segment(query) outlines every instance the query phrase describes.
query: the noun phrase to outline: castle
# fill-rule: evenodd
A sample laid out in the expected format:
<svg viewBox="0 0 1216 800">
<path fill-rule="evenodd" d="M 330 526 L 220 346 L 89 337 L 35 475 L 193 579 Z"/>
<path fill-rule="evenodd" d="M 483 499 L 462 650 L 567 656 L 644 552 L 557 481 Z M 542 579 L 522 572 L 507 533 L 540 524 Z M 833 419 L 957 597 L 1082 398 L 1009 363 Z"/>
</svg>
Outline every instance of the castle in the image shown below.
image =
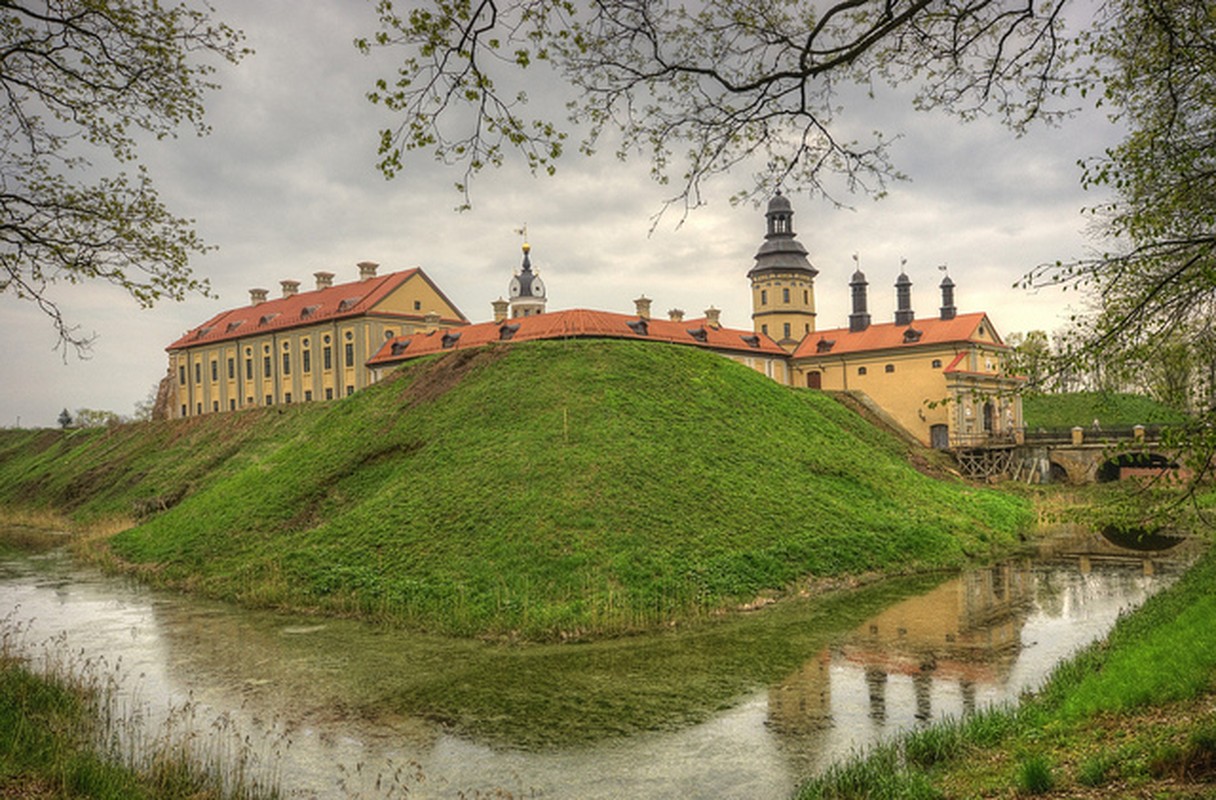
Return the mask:
<svg viewBox="0 0 1216 800">
<path fill-rule="evenodd" d="M 734 359 L 784 385 L 861 393 L 887 418 L 927 445 L 944 448 L 1013 437 L 1021 428 L 1020 379 L 1008 372 L 1009 350 L 984 312 L 959 314 L 954 304 L 954 284 L 947 275 L 940 284 L 941 308 L 934 318 L 916 318 L 911 305 L 911 280 L 902 272 L 896 282 L 897 308 L 893 322 L 875 323 L 868 314 L 867 277 L 858 269 L 850 280 L 852 309 L 846 328 L 817 329 L 814 280 L 818 272 L 793 230 L 793 209 L 788 199 L 778 192 L 767 205 L 765 235 L 750 272 L 753 329 L 724 328 L 714 307 L 693 320 L 674 310 L 666 320 L 653 318 L 647 297 L 637 298 L 633 314 L 581 309 L 548 312 L 545 284 L 531 266 L 529 245 L 525 244 L 521 269 L 508 284 L 509 299 L 493 301 L 493 320 L 472 325 L 420 268 L 378 276 L 376 263 L 361 262 L 359 281 L 334 285 L 332 272 L 315 272 L 316 289 L 301 293 L 297 281 L 282 281 L 282 297 L 271 300 L 264 289 L 252 289 L 250 305 L 220 313 L 170 344 L 165 416 L 184 417 L 248 407 L 336 399 L 375 382 L 388 369 L 423 355 L 502 342 L 560 338 L 613 338 L 643 340 L 703 348 Z"/>
</svg>

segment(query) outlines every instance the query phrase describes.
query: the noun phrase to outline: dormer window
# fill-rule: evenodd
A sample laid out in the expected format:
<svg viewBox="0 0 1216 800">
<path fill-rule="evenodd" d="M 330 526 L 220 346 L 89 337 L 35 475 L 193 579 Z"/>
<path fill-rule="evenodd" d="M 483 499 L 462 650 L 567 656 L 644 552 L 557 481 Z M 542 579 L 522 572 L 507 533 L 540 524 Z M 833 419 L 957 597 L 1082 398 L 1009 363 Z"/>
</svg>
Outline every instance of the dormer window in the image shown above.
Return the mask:
<svg viewBox="0 0 1216 800">
<path fill-rule="evenodd" d="M 740 336 L 741 340 L 750 347 L 758 349 L 760 346 L 760 342 L 759 335 L 754 335 Z"/>
<path fill-rule="evenodd" d="M 816 347 L 817 353 L 826 353 L 831 351 L 835 344 L 835 340 L 820 339 L 817 343 Z"/>
<path fill-rule="evenodd" d="M 312 317 L 321 307 L 319 304 L 304 307 L 300 313 L 300 319 L 306 319 Z"/>
<path fill-rule="evenodd" d="M 338 312 L 344 312 L 349 310 L 355 306 L 361 301 L 362 297 L 354 297 L 343 299 L 338 306 Z"/>
<path fill-rule="evenodd" d="M 443 333 L 441 345 L 443 349 L 450 349 L 456 345 L 462 334 L 456 330 Z"/>
<path fill-rule="evenodd" d="M 402 341 L 397 341 L 392 343 L 391 348 L 391 355 L 396 356 L 400 355 L 405 352 L 409 345 L 411 340 L 406 340 Z"/>
<path fill-rule="evenodd" d="M 694 329 L 687 329 L 687 333 L 695 340 L 702 343 L 707 342 L 707 332 L 704 327 Z"/>
<path fill-rule="evenodd" d="M 519 329 L 520 325 L 517 323 L 512 324 L 505 324 L 499 327 L 499 338 L 504 341 L 511 340 Z"/>
<path fill-rule="evenodd" d="M 275 318 L 280 315 L 276 312 L 271 312 L 273 313 L 266 314 L 261 317 L 259 321 L 259 325 L 262 326 L 266 325 L 275 319 Z"/>
<path fill-rule="evenodd" d="M 643 336 L 648 336 L 648 322 L 644 319 L 639 319 L 635 321 L 627 322 L 626 324 L 636 335 Z"/>
<path fill-rule="evenodd" d="M 228 323 L 226 330 L 227 333 L 230 333 L 236 330 L 244 324 L 245 320 L 237 320 Z"/>
<path fill-rule="evenodd" d="M 207 335 L 213 328 L 211 327 L 202 327 L 197 330 L 194 339 L 200 339 Z"/>
<path fill-rule="evenodd" d="M 923 334 L 923 331 L 910 327 L 903 332 L 903 341 L 905 344 L 918 342 L 921 338 Z"/>
</svg>

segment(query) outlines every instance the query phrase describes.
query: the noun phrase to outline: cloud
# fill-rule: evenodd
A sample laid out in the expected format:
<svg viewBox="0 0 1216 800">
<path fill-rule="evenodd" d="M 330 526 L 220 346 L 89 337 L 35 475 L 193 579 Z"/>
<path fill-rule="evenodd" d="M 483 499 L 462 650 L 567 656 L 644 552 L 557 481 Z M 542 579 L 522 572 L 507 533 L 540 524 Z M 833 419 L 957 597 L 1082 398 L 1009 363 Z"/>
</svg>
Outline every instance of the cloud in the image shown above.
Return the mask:
<svg viewBox="0 0 1216 800">
<path fill-rule="evenodd" d="M 143 153 L 165 200 L 176 213 L 195 219 L 200 233 L 219 249 L 195 261 L 195 271 L 209 279 L 218 299 L 195 297 L 142 312 L 122 292 L 103 286 L 64 287 L 58 295 L 71 318 L 100 335 L 92 361 L 61 363 L 51 329 L 35 309 L 0 294 L 0 311 L 8 341 L 0 360 L 0 424 L 53 425 L 60 408 L 92 407 L 126 413 L 165 372 L 165 344 L 222 309 L 247 303 L 249 287 L 276 288 L 287 277 L 311 286 L 311 273 L 324 269 L 354 280 L 358 260 L 378 261 L 384 271 L 421 266 L 472 320 L 487 319 L 520 262 L 519 226 L 528 223 L 533 262 L 545 279 L 552 308 L 586 307 L 628 311 L 640 293 L 653 298 L 657 314 L 676 306 L 695 316 L 711 305 L 721 308 L 725 325 L 750 327 L 750 295 L 746 277 L 765 230 L 762 207 L 731 205 L 726 199 L 747 180 L 745 170 L 710 184 L 706 205 L 682 222 L 673 214 L 649 230 L 667 192 L 650 181 L 645 161 L 619 162 L 607 146 L 591 159 L 570 151 L 553 178 L 535 178 L 517 162 L 477 177 L 472 211 L 456 213 L 458 174 L 420 155 L 393 182 L 374 170 L 377 131 L 393 120 L 364 98 L 375 77 L 391 70 L 392 53 L 361 57 L 351 40 L 376 28 L 372 5 L 331 0 L 312 2 L 223 0 L 217 16 L 244 30 L 257 53 L 236 68 L 220 67 L 221 90 L 208 98 L 209 137 L 149 142 Z M 885 91 L 867 103 L 848 98 L 846 124 L 860 136 L 876 129 L 903 136 L 891 146 L 896 166 L 911 178 L 892 185 L 885 200 L 855 196 L 846 210 L 814 197 L 793 196 L 795 229 L 817 268 L 818 323 L 823 328 L 845 324 L 854 251 L 869 279 L 874 318 L 891 318 L 900 259 L 907 258 L 918 314 L 936 313 L 939 264 L 948 263 L 962 311 L 989 310 L 1001 332 L 1056 327 L 1072 296 L 1018 293 L 1009 287 L 1032 266 L 1083 251 L 1081 205 L 1094 203 L 1079 190 L 1076 159 L 1099 152 L 1112 135 L 1104 121 L 1085 114 L 1057 129 L 1043 127 L 1019 139 L 990 119 L 964 125 L 947 116 L 913 112 L 905 96 Z M 522 80 L 541 107 L 550 110 L 563 98 L 544 71 L 530 71 Z"/>
</svg>

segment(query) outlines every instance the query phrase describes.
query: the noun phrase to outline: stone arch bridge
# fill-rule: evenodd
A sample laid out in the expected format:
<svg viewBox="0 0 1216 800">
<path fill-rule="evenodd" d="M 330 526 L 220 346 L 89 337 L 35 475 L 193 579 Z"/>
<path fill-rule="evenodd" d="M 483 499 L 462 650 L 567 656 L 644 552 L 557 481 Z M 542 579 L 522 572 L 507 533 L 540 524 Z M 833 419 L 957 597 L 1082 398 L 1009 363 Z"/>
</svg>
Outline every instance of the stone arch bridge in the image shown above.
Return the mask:
<svg viewBox="0 0 1216 800">
<path fill-rule="evenodd" d="M 1162 448 L 1159 428 L 1138 425 L 1126 428 L 1104 429 L 1086 429 L 1078 427 L 1061 431 L 1019 432 L 1015 438 L 979 440 L 975 438 L 951 442 L 951 451 L 959 463 L 961 472 L 970 479 L 1010 478 L 1028 483 L 1060 483 L 1085 484 L 1130 478 L 1155 479 L 1182 479 L 1186 477 L 1174 454 Z"/>
</svg>

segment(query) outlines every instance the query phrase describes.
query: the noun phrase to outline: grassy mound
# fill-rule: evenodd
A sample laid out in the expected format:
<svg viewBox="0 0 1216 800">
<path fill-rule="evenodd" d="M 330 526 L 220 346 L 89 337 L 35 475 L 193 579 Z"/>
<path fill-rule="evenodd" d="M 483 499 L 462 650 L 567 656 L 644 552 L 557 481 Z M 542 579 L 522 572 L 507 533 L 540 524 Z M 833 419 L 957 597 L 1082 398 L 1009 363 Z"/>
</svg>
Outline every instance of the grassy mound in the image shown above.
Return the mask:
<svg viewBox="0 0 1216 800">
<path fill-rule="evenodd" d="M 1027 394 L 1023 396 L 1023 416 L 1028 429 L 1069 429 L 1075 426 L 1089 428 L 1095 418 L 1105 428 L 1128 427 L 1138 424 L 1148 425 L 1181 423 L 1186 420 L 1185 414 L 1145 396 L 1125 393 L 1087 391 L 1057 394 Z"/>
<path fill-rule="evenodd" d="M 457 353 L 411 364 L 376 386 L 337 403 L 221 415 L 126 432 L 47 441 L 43 456 L 7 455 L 0 439 L 0 501 L 12 505 L 34 492 L 83 515 L 113 513 L 124 499 L 144 509 L 173 506 L 111 540 L 114 552 L 167 582 L 258 605 L 287 605 L 378 616 L 420 627 L 458 633 L 517 633 L 527 636 L 627 631 L 707 613 L 786 588 L 806 575 L 829 576 L 895 568 L 951 566 L 1010 542 L 1030 514 L 1020 499 L 926 477 L 910 467 L 906 448 L 821 393 L 789 390 L 732 361 L 688 348 L 630 342 L 570 341 L 530 343 Z"/>
</svg>

